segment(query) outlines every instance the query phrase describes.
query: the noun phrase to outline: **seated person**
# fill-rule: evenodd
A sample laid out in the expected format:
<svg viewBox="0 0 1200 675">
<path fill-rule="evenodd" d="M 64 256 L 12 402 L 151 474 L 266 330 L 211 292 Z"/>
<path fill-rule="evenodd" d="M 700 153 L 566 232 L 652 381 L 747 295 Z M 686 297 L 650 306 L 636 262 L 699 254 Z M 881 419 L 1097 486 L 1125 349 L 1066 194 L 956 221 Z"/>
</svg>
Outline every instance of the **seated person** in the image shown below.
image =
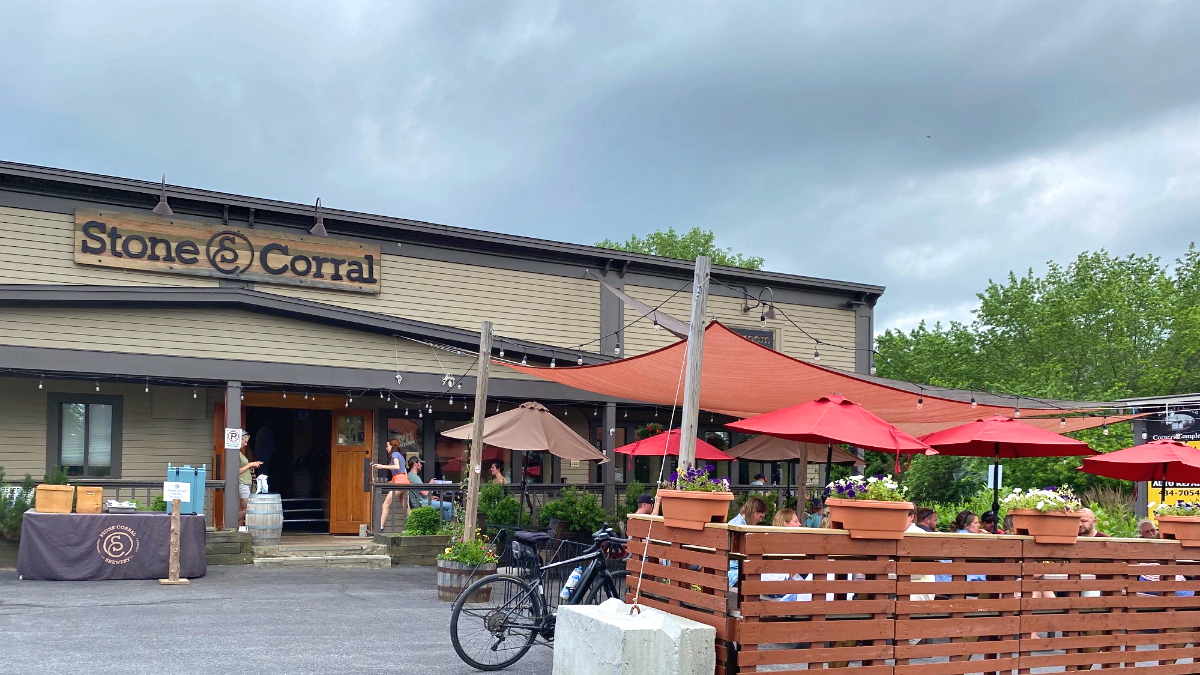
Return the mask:
<svg viewBox="0 0 1200 675">
<path fill-rule="evenodd" d="M 410 490 L 409 495 L 410 508 L 417 508 L 423 506 L 432 506 L 440 508 L 443 520 L 450 520 L 453 516 L 453 503 L 449 501 L 443 501 L 437 497 L 430 497 L 430 491 L 424 491 Z M 417 456 L 413 456 L 408 459 L 407 465 L 409 482 L 413 484 L 425 484 L 420 475 L 424 462 Z"/>
</svg>

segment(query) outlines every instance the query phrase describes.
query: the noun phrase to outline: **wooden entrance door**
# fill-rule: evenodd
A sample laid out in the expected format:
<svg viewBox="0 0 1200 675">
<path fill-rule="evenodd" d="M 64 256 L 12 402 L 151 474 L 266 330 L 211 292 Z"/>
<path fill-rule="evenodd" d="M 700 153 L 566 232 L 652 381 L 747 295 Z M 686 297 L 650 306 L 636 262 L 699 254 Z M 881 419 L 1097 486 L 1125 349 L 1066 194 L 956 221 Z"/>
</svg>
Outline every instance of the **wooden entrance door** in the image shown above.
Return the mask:
<svg viewBox="0 0 1200 675">
<path fill-rule="evenodd" d="M 371 469 L 373 438 L 373 412 L 368 410 L 333 411 L 331 451 L 330 492 L 330 532 L 334 534 L 358 534 L 360 525 L 369 523 L 371 506 Z"/>
</svg>

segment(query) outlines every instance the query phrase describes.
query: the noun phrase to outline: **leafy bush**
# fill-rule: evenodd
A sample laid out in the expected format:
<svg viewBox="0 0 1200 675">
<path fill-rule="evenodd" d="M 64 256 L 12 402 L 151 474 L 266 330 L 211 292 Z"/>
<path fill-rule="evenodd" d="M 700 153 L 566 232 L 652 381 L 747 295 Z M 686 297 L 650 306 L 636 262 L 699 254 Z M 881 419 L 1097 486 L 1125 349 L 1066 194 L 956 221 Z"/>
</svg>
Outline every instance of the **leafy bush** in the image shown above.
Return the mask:
<svg viewBox="0 0 1200 675">
<path fill-rule="evenodd" d="M 58 466 L 54 466 L 50 472 L 45 474 L 42 483 L 50 485 L 68 485 L 68 475 L 66 467 Z"/>
<path fill-rule="evenodd" d="M 653 422 L 638 427 L 635 431 L 636 436 L 639 440 L 643 440 L 655 435 L 663 433 L 665 429 L 661 423 Z"/>
<path fill-rule="evenodd" d="M 1090 507 L 1096 515 L 1096 529 L 1112 537 L 1136 538 L 1138 534 L 1137 523 L 1138 519 L 1132 510 L 1119 506 L 1111 506 L 1107 508 L 1094 503 Z"/>
<path fill-rule="evenodd" d="M 521 505 L 517 499 L 507 494 L 503 485 L 490 483 L 481 486 L 478 511 L 485 516 L 488 525 L 508 525 L 515 524 L 521 511 Z M 522 521 L 528 522 L 528 518 L 522 517 Z"/>
<path fill-rule="evenodd" d="M 586 532 L 590 533 L 599 529 L 610 515 L 603 508 L 598 497 L 594 494 L 581 491 L 574 487 L 565 487 L 562 492 L 560 499 L 550 501 L 542 507 L 539 516 L 541 526 L 547 527 L 551 518 L 567 521 L 569 531 Z"/>
<path fill-rule="evenodd" d="M 913 457 L 910 467 L 898 481 L 909 488 L 910 499 L 918 503 L 960 503 L 968 500 L 984 487 L 982 477 L 987 473 L 976 458 L 941 455 L 935 456 L 918 455 Z M 873 459 L 884 457 L 888 463 L 885 471 L 891 471 L 891 458 L 882 453 L 866 453 Z M 878 470 L 878 466 L 869 466 L 867 471 Z"/>
<path fill-rule="evenodd" d="M 23 513 L 33 506 L 36 483 L 30 475 L 26 474 L 20 486 L 13 495 L 5 494 L 0 495 L 0 536 L 13 541 L 18 541 L 20 537 Z M 0 486 L 4 483 L 5 474 L 3 468 L 0 466 Z"/>
<path fill-rule="evenodd" d="M 150 511 L 164 512 L 167 511 L 167 503 L 161 495 L 156 495 L 150 506 Z"/>
<path fill-rule="evenodd" d="M 442 526 L 440 509 L 431 505 L 414 509 L 409 513 L 403 534 L 413 536 L 428 536 L 438 534 Z"/>
</svg>

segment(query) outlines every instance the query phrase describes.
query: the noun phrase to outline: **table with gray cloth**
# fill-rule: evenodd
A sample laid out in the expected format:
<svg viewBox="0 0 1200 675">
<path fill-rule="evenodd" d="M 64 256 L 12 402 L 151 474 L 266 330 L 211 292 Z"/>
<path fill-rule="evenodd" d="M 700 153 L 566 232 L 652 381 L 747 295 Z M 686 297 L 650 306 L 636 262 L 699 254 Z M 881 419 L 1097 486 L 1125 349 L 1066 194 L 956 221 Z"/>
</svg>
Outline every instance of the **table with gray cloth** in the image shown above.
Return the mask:
<svg viewBox="0 0 1200 675">
<path fill-rule="evenodd" d="M 45 580 L 98 580 L 159 579 L 168 577 L 171 516 L 160 512 L 142 512 L 131 514 L 57 514 L 29 511 L 24 514 L 17 563 L 18 574 L 24 579 Z M 205 517 L 201 515 L 180 515 L 180 578 L 200 578 L 206 574 L 205 547 Z"/>
</svg>

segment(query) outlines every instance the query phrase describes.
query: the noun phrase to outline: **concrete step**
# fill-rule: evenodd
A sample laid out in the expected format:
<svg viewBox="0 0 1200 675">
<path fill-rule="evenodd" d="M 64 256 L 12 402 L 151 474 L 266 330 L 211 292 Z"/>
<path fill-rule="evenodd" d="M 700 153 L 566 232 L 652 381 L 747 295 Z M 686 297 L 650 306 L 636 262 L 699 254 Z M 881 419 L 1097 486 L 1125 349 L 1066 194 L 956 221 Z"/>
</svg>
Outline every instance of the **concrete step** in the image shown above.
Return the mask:
<svg viewBox="0 0 1200 675">
<path fill-rule="evenodd" d="M 369 540 L 361 542 L 342 544 L 319 543 L 315 544 L 292 544 L 253 546 L 253 554 L 255 558 L 320 557 L 335 557 L 373 555 L 388 555 L 387 545 L 373 543 Z"/>
<path fill-rule="evenodd" d="M 323 556 L 256 557 L 253 564 L 257 566 L 286 567 L 364 568 L 390 568 L 392 559 L 387 555 L 330 555 Z"/>
</svg>

